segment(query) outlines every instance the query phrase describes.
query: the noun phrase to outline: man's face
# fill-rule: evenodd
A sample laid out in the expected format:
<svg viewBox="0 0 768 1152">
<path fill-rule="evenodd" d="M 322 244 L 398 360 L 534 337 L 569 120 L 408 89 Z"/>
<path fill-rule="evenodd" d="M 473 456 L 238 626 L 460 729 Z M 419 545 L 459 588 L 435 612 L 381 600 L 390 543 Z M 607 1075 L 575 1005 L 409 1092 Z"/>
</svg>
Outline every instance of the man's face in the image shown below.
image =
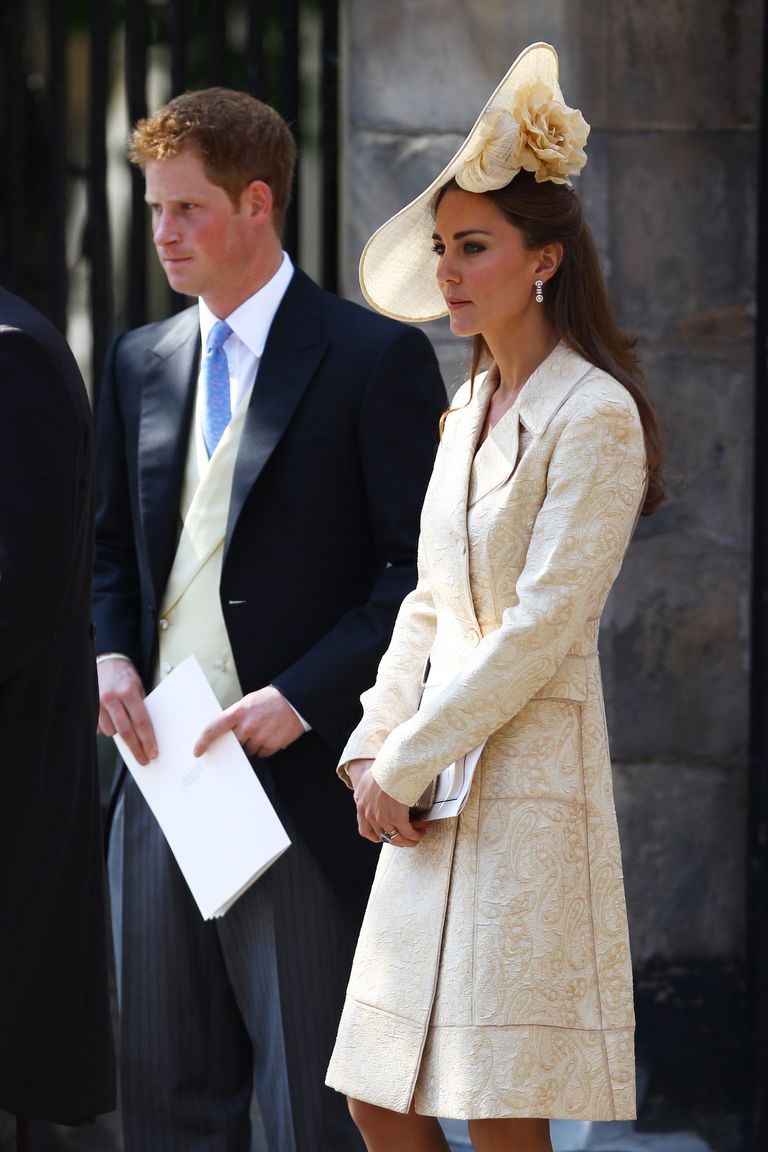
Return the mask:
<svg viewBox="0 0 768 1152">
<path fill-rule="evenodd" d="M 258 254 L 254 246 L 260 244 L 260 234 L 251 227 L 248 197 L 245 191 L 236 207 L 225 190 L 210 181 L 205 172 L 202 160 L 195 151 L 185 151 L 169 159 L 148 161 L 145 168 L 146 200 L 151 210 L 154 243 L 161 263 L 172 287 L 180 293 L 190 296 L 201 296 L 216 315 L 225 316 L 254 290 L 251 286 L 253 263 Z"/>
</svg>

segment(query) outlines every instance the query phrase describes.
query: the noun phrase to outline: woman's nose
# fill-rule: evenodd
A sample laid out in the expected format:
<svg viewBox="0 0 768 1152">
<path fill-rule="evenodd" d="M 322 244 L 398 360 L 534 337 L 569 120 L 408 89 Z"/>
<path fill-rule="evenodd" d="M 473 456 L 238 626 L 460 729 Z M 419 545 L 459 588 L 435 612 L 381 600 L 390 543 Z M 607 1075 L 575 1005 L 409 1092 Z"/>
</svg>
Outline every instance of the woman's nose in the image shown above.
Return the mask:
<svg viewBox="0 0 768 1152">
<path fill-rule="evenodd" d="M 437 276 L 438 281 L 442 283 L 455 283 L 458 279 L 458 272 L 454 263 L 445 252 L 438 261 Z"/>
</svg>

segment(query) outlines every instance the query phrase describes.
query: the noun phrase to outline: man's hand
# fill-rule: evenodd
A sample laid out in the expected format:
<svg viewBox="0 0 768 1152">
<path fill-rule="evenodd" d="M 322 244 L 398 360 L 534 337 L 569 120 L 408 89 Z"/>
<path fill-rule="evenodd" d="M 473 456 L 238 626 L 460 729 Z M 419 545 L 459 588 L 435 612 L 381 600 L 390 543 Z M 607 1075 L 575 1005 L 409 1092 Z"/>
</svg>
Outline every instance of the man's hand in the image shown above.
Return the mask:
<svg viewBox="0 0 768 1152">
<path fill-rule="evenodd" d="M 200 757 L 218 737 L 231 729 L 248 754 L 266 758 L 297 740 L 305 732 L 301 721 L 279 691 L 271 685 L 244 696 L 241 700 L 224 711 L 218 719 L 204 730 L 194 748 L 194 754 Z"/>
<path fill-rule="evenodd" d="M 424 822 L 411 823 L 408 806 L 399 802 L 384 792 L 377 783 L 372 773 L 373 759 L 358 759 L 347 763 L 347 773 L 353 785 L 360 835 L 374 842 L 384 839 L 396 847 L 415 847 L 423 837 L 426 827 Z"/>
<path fill-rule="evenodd" d="M 130 660 L 115 657 L 103 660 L 97 664 L 100 704 L 98 731 L 109 737 L 119 734 L 140 764 L 145 765 L 157 756 L 157 744 L 153 728 L 144 703 L 145 691 L 137 670 Z"/>
</svg>

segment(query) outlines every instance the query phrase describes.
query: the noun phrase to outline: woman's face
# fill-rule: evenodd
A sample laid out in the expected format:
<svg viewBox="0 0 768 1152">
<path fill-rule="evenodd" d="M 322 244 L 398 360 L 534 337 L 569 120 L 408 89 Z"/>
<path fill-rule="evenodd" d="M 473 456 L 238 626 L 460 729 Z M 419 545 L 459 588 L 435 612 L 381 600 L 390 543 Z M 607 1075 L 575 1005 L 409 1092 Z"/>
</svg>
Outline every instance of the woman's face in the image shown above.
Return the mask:
<svg viewBox="0 0 768 1152">
<path fill-rule="evenodd" d="M 536 303 L 534 283 L 537 277 L 541 252 L 526 250 L 521 231 L 509 222 L 492 200 L 485 196 L 451 188 L 443 196 L 437 209 L 433 242 L 437 258 L 437 280 L 449 310 L 451 332 L 461 336 L 483 335 L 492 348 L 495 334 L 509 338 L 532 310 L 542 308 Z"/>
</svg>

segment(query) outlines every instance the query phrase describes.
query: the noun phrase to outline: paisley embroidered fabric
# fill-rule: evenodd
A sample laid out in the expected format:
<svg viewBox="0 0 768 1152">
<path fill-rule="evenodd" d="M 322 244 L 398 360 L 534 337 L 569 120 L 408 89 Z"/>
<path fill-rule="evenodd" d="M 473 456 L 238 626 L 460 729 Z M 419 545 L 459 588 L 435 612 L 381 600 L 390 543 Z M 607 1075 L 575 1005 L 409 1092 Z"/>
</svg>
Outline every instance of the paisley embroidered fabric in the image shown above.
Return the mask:
<svg viewBox="0 0 768 1152">
<path fill-rule="evenodd" d="M 470 404 L 466 388 L 453 403 L 423 511 L 419 587 L 406 599 L 374 687 L 364 697 L 365 712 L 342 757 L 376 757 L 374 772 L 381 787 L 407 804 L 413 802 L 436 769 L 488 737 L 466 806 L 458 819 L 437 822 L 413 852 L 384 846 L 359 943 L 327 1083 L 339 1090 L 387 1108 L 455 1117 L 530 1116 L 601 1120 L 632 1118 L 635 1110 L 632 979 L 620 856 L 596 642 L 600 614 L 625 552 L 644 493 L 645 457 L 639 417 L 626 389 L 561 345 L 540 367 L 475 456 L 493 383 L 480 379 Z M 427 653 L 442 691 L 416 712 L 420 675 Z"/>
</svg>

